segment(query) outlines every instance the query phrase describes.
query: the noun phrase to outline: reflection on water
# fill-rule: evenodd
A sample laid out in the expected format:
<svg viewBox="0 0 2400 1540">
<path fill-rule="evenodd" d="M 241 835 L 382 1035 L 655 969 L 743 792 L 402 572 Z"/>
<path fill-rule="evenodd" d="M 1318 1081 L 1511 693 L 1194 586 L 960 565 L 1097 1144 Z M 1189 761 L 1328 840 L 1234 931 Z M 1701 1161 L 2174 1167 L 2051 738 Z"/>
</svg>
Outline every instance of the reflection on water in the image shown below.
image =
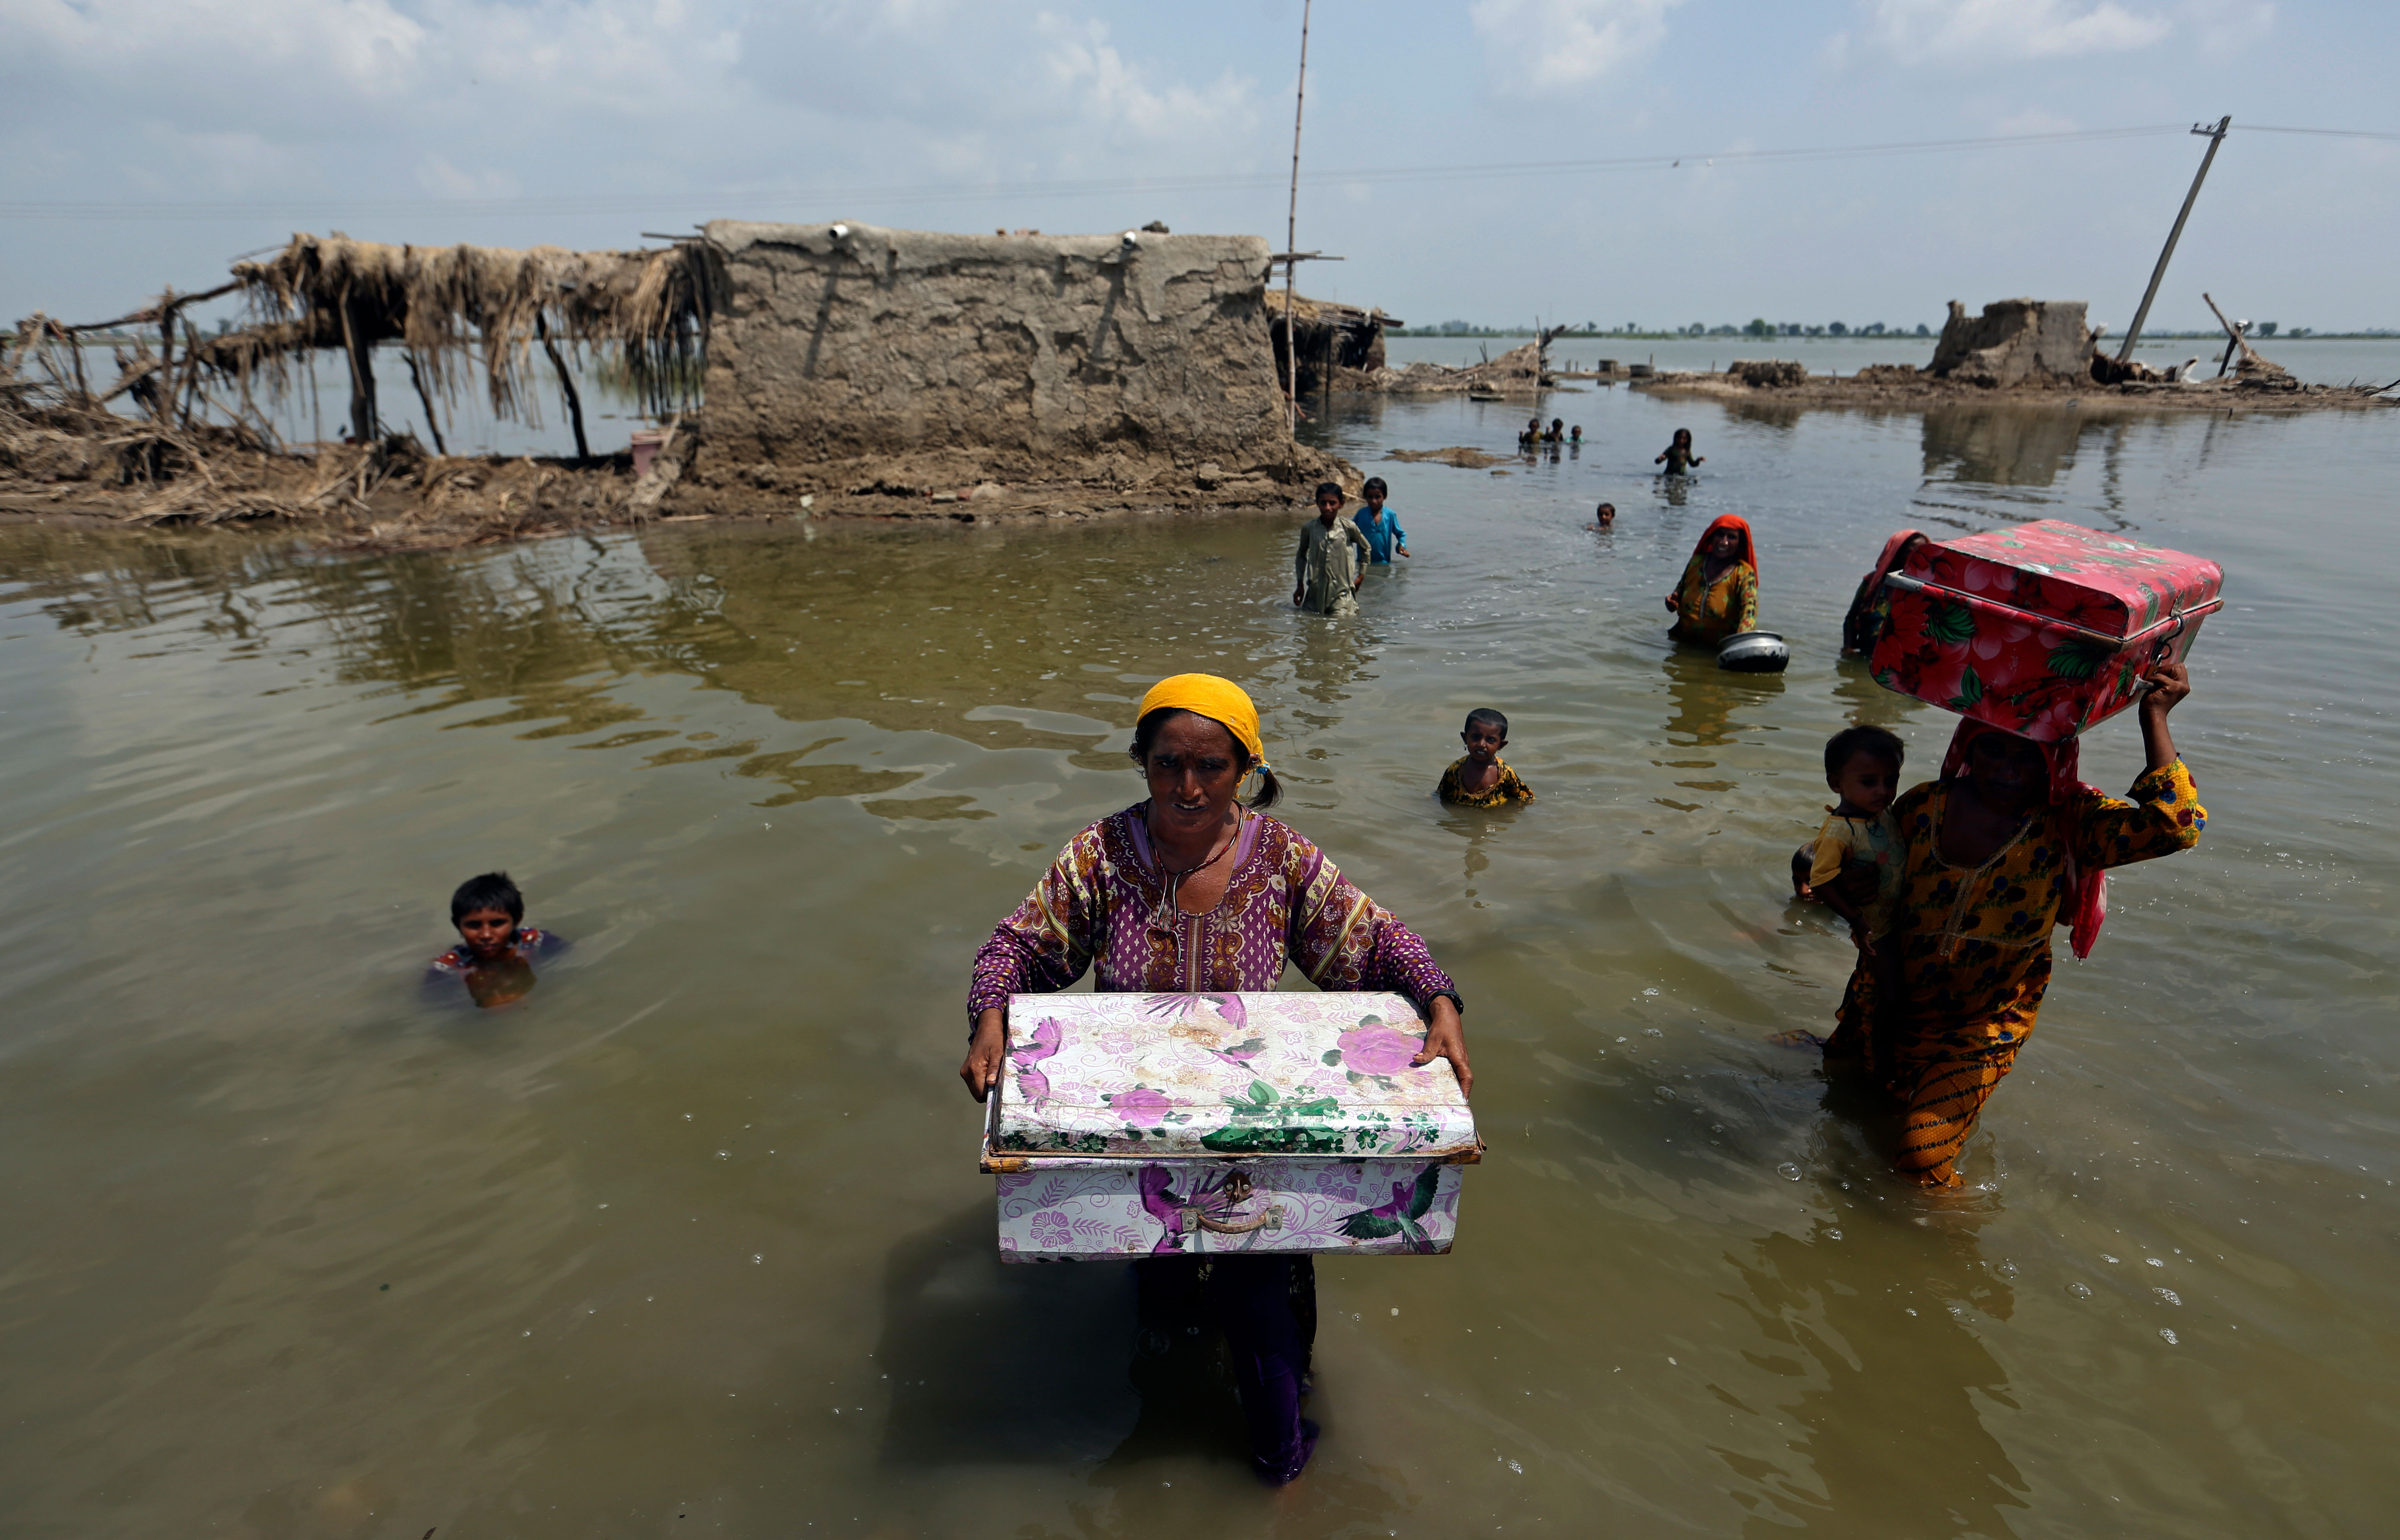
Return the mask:
<svg viewBox="0 0 2400 1540">
<path fill-rule="evenodd" d="M 1291 517 L 976 530 L 681 525 L 470 554 L 320 561 L 252 538 L 139 540 L 23 525 L 0 531 L 0 876 L 7 1260 L 0 1502 L 26 1533 L 652 1533 L 1077 1535 L 1469 1533 L 1595 1512 L 1633 1532 L 2375 1533 L 2400 1485 L 2368 1438 L 2400 1360 L 2382 1325 L 2400 1138 L 2377 1036 L 2392 990 L 2380 900 L 2400 862 L 2382 808 L 2395 743 L 2371 659 L 2322 646 L 2322 614 L 2378 603 L 2380 497 L 2400 459 L 2378 421 L 2112 422 L 2065 439 L 2018 423 L 1851 413 L 1775 418 L 1605 391 L 1574 404 L 1588 442 L 1507 476 L 1389 463 L 1415 561 L 1369 577 L 1360 617 L 1328 622 L 1289 606 Z M 1428 939 L 1467 994 L 1485 1138 L 1452 1257 L 1328 1263 L 1315 1400 L 1327 1441 L 1302 1487 L 1263 1501 L 1204 1343 L 1143 1357 L 1143 1309 L 1122 1268 L 1000 1269 L 957 1064 L 965 958 L 1073 830 L 1140 795 L 1123 751 L 1140 689 L 1188 667 L 1227 673 L 1256 693 L 1295 825 Z M 2052 514 L 2220 558 L 2231 576 L 2176 729 L 2213 812 L 2200 851 L 2124 873 L 2102 948 L 2061 972 L 2039 1031 L 1967 1153 L 1963 1202 L 1896 1187 L 1813 1060 L 1766 1040 L 1829 1022 L 1851 951 L 1822 914 L 1789 904 L 1788 852 L 1823 816 L 1822 741 L 1853 719 L 1889 724 L 1930 772 L 1949 723 L 1834 657 L 1842 608 L 1887 533 Z M 450 937 L 441 901 L 464 875 L 499 866 L 578 950 L 502 1012 L 430 1007 L 410 986 Z M 1664 594 L 1711 518 L 1747 518 L 1762 547 L 1762 621 L 1793 645 L 1787 675 L 1737 676 L 1664 643 Z M 1315 426 L 1361 465 L 1391 447 L 1504 446 L 1522 420 L 1468 402 L 1370 401 Z M 1501 813 L 1441 809 L 1429 793 L 1474 706 L 1498 707 L 1537 804 Z M 2094 734 L 2084 773 L 2117 790 L 2139 763 L 2131 724 Z M 1711 457 L 1704 477 L 1660 484 L 1649 457 L 1687 420 Z"/>
<path fill-rule="evenodd" d="M 1788 1462 L 1725 1455 L 1735 1475 L 1780 1498 L 1760 1514 L 1782 1524 L 1843 1524 L 1843 1515 L 1874 1510 L 1892 1534 L 2012 1533 L 2032 1506 L 2032 1487 L 1984 1418 L 1985 1406 L 2012 1402 L 2009 1373 L 1986 1345 L 1978 1326 L 2010 1320 L 2014 1294 L 1979 1246 L 1980 1216 L 1956 1214 L 1875 1252 L 1848 1244 L 1858 1206 L 1821 1183 L 1816 1196 L 1833 1213 L 1799 1234 L 1781 1231 L 1760 1239 L 1734 1265 L 1750 1297 L 1742 1302 L 1766 1350 L 1755 1357 L 1761 1367 L 1807 1384 L 1784 1410 L 1791 1438 Z M 1907 1430 L 1882 1446 L 1861 1444 L 1850 1431 L 1871 1423 Z"/>
<path fill-rule="evenodd" d="M 2048 487 L 2053 485 L 2071 459 L 2084 431 L 2106 432 L 2107 422 L 2089 422 L 2068 407 L 2002 408 L 1944 405 L 1927 408 L 1923 414 L 1924 474 L 1929 482 L 1962 482 L 1995 487 Z"/>
</svg>

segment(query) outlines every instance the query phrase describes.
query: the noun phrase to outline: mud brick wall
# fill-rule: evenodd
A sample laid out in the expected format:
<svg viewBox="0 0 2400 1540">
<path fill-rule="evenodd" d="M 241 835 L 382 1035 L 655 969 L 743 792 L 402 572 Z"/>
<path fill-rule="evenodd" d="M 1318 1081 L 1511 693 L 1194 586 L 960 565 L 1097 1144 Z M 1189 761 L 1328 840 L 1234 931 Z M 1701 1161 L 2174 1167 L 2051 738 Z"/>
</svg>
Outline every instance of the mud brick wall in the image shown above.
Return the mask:
<svg viewBox="0 0 2400 1540">
<path fill-rule="evenodd" d="M 1118 486 L 1291 479 L 1316 460 L 1296 449 L 1283 415 L 1263 302 L 1270 248 L 1261 238 L 1167 234 L 1002 237 L 722 221 L 703 229 L 714 269 L 702 443 L 690 473 L 702 480 L 861 495 L 968 484 L 1081 481 Z"/>
</svg>

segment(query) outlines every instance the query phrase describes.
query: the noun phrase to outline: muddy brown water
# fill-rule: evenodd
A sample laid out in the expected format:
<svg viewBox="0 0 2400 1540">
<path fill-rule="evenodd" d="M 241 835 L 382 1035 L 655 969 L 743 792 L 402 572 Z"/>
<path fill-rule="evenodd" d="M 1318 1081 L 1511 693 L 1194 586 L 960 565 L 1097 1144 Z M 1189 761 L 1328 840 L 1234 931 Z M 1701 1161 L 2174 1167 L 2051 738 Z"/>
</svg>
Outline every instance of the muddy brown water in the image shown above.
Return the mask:
<svg viewBox="0 0 2400 1540">
<path fill-rule="evenodd" d="M 2069 415 L 1735 414 L 1613 392 L 1556 397 L 1590 441 L 1578 456 L 1474 471 L 1384 462 L 1415 559 L 1372 579 L 1355 621 L 1294 616 L 1284 520 L 932 530 L 689 525 L 449 557 L 323 561 L 246 539 L 121 541 L 21 525 L 0 532 L 0 929 L 13 964 L 0 979 L 0 1517 L 10 1534 L 1141 1536 L 1490 1533 L 2314 1536 L 2382 1533 L 2393 1508 L 2400 1140 L 2391 1069 L 2393 715 L 2387 644 L 2393 429 L 2347 415 L 2080 424 Z M 1000 1268 L 972 1107 L 955 1082 L 969 953 L 1070 833 L 1139 795 L 1119 752 L 1142 687 L 1187 667 L 1228 672 L 1258 696 L 1294 823 L 1425 935 L 1465 989 L 1489 1160 L 1469 1172 L 1455 1254 L 1324 1264 L 1314 1468 L 1280 1495 L 1252 1484 L 1220 1390 L 1144 1411 L 1127 1385 L 1132 1298 L 1122 1267 Z M 2125 873 L 2093 960 L 2063 962 L 2040 1028 L 1965 1157 L 1966 1194 L 1934 1200 L 1889 1179 L 1807 1058 L 1766 1039 L 1829 1020 L 1850 949 L 1788 896 L 1787 854 L 1821 816 L 1820 743 L 1851 718 L 1893 723 L 1930 772 L 1948 723 L 1833 660 L 1840 608 L 1887 531 L 1908 523 L 1943 534 L 2055 514 L 2220 558 L 2231 576 L 2175 728 L 2213 817 L 2198 852 Z M 1736 677 L 1665 647 L 1661 598 L 1702 525 L 1732 511 L 1758 530 L 1766 621 L 1794 644 L 1787 675 Z M 486 1013 L 416 993 L 457 879 L 499 865 L 574 947 L 517 1007 Z M 1500 706 L 1538 804 L 1514 814 L 1445 812 L 1427 797 L 1468 707 Z M 1337 411 L 1318 430 L 1362 465 L 1392 446 L 1506 445 L 1513 409 L 1444 401 Z M 2130 720 L 2096 731 L 2085 772 L 2121 790 L 2140 755 Z M 1670 488 L 1646 469 L 1674 425 L 1696 428 L 1705 473 Z"/>
</svg>

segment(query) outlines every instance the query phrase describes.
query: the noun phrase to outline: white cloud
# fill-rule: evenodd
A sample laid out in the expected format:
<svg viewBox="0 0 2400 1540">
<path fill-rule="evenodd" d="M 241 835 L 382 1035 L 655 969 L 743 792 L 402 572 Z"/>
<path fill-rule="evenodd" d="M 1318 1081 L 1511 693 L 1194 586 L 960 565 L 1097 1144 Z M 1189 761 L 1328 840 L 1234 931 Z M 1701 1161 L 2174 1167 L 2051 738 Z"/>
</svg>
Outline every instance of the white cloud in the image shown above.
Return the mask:
<svg viewBox="0 0 2400 1540">
<path fill-rule="evenodd" d="M 1666 34 L 1666 13 L 1682 0 L 1474 0 L 1469 11 L 1474 29 L 1484 40 L 1488 68 L 1513 88 L 1543 95 L 1577 88 L 1623 64 L 1636 61 L 1651 53 Z"/>
<path fill-rule="evenodd" d="M 1176 83 L 1162 89 L 1152 85 L 1145 72 L 1128 63 L 1110 42 L 1107 24 L 1097 20 L 1075 24 L 1046 14 L 1037 17 L 1037 29 L 1051 41 L 1043 67 L 1065 102 L 1078 104 L 1107 126 L 1129 129 L 1147 138 L 1212 137 L 1232 127 L 1247 127 L 1255 117 L 1249 83 L 1227 74 L 1202 89 Z"/>
<path fill-rule="evenodd" d="M 74 66 L 110 66 L 138 70 L 161 66 L 191 72 L 230 68 L 236 80 L 307 71 L 337 80 L 348 90 L 375 96 L 389 94 L 409 80 L 427 38 L 426 28 L 382 0 L 0 0 L 0 34 L 23 49 L 40 49 Z"/>
<path fill-rule="evenodd" d="M 1868 0 L 1868 31 L 1888 52 L 1906 62 L 2007 61 L 2129 50 L 2150 47 L 2170 34 L 2170 20 L 2156 12 L 2130 9 L 2113 0 Z"/>
</svg>

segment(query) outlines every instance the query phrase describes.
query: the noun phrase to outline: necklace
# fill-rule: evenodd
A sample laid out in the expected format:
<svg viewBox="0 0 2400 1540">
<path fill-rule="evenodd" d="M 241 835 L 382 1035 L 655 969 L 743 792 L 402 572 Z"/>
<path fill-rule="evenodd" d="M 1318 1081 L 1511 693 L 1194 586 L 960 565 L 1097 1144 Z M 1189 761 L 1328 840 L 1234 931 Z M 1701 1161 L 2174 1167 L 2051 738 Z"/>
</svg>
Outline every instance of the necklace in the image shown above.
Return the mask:
<svg viewBox="0 0 2400 1540">
<path fill-rule="evenodd" d="M 1161 855 L 1162 849 L 1154 827 L 1150 827 L 1148 815 L 1143 821 L 1150 835 L 1153 860 L 1162 878 L 1162 903 L 1151 920 L 1154 929 L 1180 929 L 1174 923 L 1180 912 L 1179 898 L 1181 882 L 1213 865 L 1228 852 L 1238 838 L 1241 825 L 1237 811 L 1234 827 L 1205 859 L 1191 866 L 1170 874 L 1166 871 Z"/>
</svg>

